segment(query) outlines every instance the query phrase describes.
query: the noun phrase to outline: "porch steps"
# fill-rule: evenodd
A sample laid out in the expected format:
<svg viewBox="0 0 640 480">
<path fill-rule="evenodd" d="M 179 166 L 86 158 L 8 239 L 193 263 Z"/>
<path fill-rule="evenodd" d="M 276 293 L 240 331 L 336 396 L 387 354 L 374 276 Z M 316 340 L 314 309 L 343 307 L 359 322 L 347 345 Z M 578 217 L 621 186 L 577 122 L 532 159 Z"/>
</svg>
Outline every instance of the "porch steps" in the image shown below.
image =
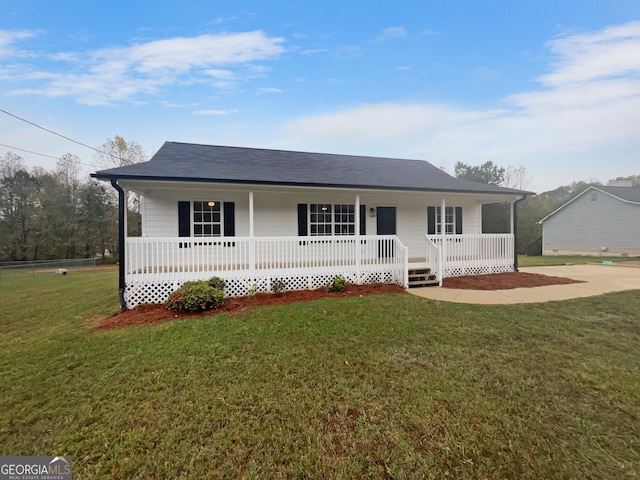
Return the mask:
<svg viewBox="0 0 640 480">
<path fill-rule="evenodd" d="M 432 286 L 437 286 L 440 284 L 433 273 L 432 273 L 430 268 L 416 267 L 410 267 L 408 271 L 408 288 L 414 288 Z"/>
</svg>

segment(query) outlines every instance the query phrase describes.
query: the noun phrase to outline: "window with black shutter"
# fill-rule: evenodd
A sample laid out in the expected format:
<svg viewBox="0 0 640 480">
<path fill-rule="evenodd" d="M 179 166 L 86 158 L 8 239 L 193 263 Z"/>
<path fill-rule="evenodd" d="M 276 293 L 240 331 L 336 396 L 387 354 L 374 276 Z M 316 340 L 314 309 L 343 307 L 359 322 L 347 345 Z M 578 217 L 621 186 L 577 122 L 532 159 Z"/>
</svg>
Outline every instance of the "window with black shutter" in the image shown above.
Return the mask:
<svg viewBox="0 0 640 480">
<path fill-rule="evenodd" d="M 439 206 L 427 206 L 427 235 L 440 235 L 442 232 L 442 228 L 444 225 L 444 233 L 448 235 L 453 234 L 462 234 L 463 230 L 462 207 L 445 206 L 444 217 L 442 214 L 442 208 Z"/>
<path fill-rule="evenodd" d="M 178 233 L 179 237 L 222 237 L 235 236 L 235 202 L 223 202 L 212 200 L 204 201 L 178 201 Z"/>
</svg>

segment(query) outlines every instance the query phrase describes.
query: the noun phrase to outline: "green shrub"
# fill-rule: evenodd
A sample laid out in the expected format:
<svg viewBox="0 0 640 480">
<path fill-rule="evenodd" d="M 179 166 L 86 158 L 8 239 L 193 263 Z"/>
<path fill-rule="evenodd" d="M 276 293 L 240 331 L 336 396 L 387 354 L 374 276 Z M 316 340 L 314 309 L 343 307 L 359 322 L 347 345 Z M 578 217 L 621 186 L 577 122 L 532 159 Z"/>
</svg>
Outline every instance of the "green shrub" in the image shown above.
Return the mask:
<svg viewBox="0 0 640 480">
<path fill-rule="evenodd" d="M 224 294 L 223 290 L 214 287 L 207 281 L 197 281 L 193 282 L 186 282 L 178 289 L 171 293 L 165 305 L 168 309 L 175 310 L 182 310 L 194 312 L 215 309 L 221 306 L 224 300 Z"/>
<path fill-rule="evenodd" d="M 337 276 L 335 277 L 334 277 L 332 282 L 329 287 L 330 291 L 335 292 L 342 292 L 346 289 L 347 283 L 343 276 Z"/>
<path fill-rule="evenodd" d="M 282 280 L 277 279 L 273 281 L 271 285 L 271 289 L 274 295 L 278 297 L 282 296 L 282 295 L 286 288 L 286 283 Z"/>
<path fill-rule="evenodd" d="M 214 288 L 220 290 L 224 292 L 226 284 L 225 280 L 219 277 L 214 276 L 209 279 L 208 282 L 209 285 Z"/>
</svg>

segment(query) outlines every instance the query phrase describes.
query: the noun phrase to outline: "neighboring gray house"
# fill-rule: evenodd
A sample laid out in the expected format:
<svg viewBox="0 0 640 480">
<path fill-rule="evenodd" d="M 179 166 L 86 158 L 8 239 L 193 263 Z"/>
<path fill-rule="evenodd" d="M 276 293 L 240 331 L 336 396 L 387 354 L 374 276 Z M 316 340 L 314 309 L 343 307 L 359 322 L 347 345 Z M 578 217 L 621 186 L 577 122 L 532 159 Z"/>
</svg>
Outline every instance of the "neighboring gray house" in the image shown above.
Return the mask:
<svg viewBox="0 0 640 480">
<path fill-rule="evenodd" d="M 640 256 L 640 187 L 622 186 L 591 186 L 538 222 L 543 225 L 543 255 L 591 255 L 614 256 Z"/>
<path fill-rule="evenodd" d="M 428 271 L 440 279 L 450 276 L 511 271 L 518 268 L 515 252 L 516 203 L 533 193 L 457 179 L 425 161 L 166 142 L 149 162 L 95 172 L 94 178 L 109 181 L 119 192 L 120 227 L 119 234 L 121 304 L 125 307 L 165 301 L 169 293 L 186 281 L 219 276 L 227 280 L 227 295 L 245 295 L 253 291 L 269 291 L 274 280 L 283 280 L 289 289 L 319 288 L 339 274 L 352 283 L 388 282 L 406 286 L 422 280 Z M 482 204 L 510 201 L 512 209 L 510 234 L 482 234 Z M 126 237 L 125 191 L 140 195 L 142 237 Z"/>
</svg>

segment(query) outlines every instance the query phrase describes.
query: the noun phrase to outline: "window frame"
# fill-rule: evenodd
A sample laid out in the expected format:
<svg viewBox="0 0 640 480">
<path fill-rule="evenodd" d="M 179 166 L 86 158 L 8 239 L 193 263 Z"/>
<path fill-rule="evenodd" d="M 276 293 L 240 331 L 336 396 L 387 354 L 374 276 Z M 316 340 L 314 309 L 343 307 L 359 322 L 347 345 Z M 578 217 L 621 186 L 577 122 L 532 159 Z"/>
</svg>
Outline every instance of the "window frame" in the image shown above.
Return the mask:
<svg viewBox="0 0 640 480">
<path fill-rule="evenodd" d="M 444 222 L 442 222 L 442 206 L 436 206 L 436 235 L 442 235 L 442 227 L 444 224 L 445 235 L 455 235 L 456 230 L 455 206 L 445 206 Z"/>
<path fill-rule="evenodd" d="M 442 223 L 444 223 L 444 235 L 463 235 L 463 207 L 461 206 L 450 205 L 445 206 L 445 211 L 444 222 L 442 222 L 442 211 L 441 206 L 433 205 L 429 205 L 427 208 L 427 235 L 442 235 Z"/>
<path fill-rule="evenodd" d="M 341 203 L 328 203 L 308 203 L 307 230 L 309 236 L 355 236 L 356 228 L 356 221 L 355 204 Z"/>
<path fill-rule="evenodd" d="M 210 200 L 192 200 L 191 205 L 191 217 L 190 215 L 192 237 L 199 238 L 215 238 L 224 237 L 224 209 L 222 201 L 214 200 L 208 199 Z M 202 205 L 202 207 L 208 207 L 208 202 L 214 202 L 215 205 L 209 208 L 213 208 L 217 207 L 217 211 L 196 210 L 196 204 L 198 203 Z M 204 216 L 208 214 L 212 214 L 212 220 L 208 222 L 204 221 Z M 205 228 L 207 225 L 211 226 L 211 234 L 208 235 L 204 233 Z M 201 226 L 203 233 L 199 234 L 196 234 L 196 226 Z M 203 219 L 199 221 L 196 221 L 196 217 L 197 213 L 203 215 Z M 219 221 L 212 221 L 216 212 L 219 216 Z M 216 226 L 218 227 L 219 234 L 215 235 L 214 231 Z"/>
</svg>

